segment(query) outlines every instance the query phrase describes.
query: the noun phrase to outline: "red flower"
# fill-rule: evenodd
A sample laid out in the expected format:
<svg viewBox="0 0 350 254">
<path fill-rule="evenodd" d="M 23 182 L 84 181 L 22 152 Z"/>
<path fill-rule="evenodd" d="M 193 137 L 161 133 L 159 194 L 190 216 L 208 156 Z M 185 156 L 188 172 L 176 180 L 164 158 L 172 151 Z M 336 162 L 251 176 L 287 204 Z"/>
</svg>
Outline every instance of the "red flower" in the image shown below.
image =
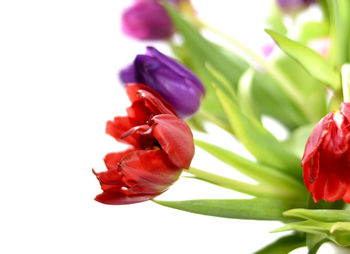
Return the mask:
<svg viewBox="0 0 350 254">
<path fill-rule="evenodd" d="M 315 202 L 317 202 L 321 199 L 332 202 L 341 199 L 350 204 L 350 103 L 342 103 L 340 112 L 332 112 L 327 115 L 316 125 L 307 142 L 304 155 L 302 160 L 302 164 L 304 171 L 304 181 Z"/>
<path fill-rule="evenodd" d="M 133 105 L 127 109 L 128 116 L 124 117 L 115 117 L 113 121 L 107 122 L 106 132 L 117 140 L 132 145 L 127 151 L 107 154 L 104 159 L 108 171 L 98 173 L 94 172 L 97 178 L 100 182 L 103 193 L 96 196 L 95 200 L 107 204 L 125 204 L 141 202 L 151 199 L 165 191 L 176 181 L 181 173 L 183 168 L 189 168 L 194 152 L 193 136 L 190 129 L 184 121 L 178 118 L 172 107 L 158 94 L 150 88 L 139 84 L 129 84 L 127 87 L 127 93 Z"/>
</svg>

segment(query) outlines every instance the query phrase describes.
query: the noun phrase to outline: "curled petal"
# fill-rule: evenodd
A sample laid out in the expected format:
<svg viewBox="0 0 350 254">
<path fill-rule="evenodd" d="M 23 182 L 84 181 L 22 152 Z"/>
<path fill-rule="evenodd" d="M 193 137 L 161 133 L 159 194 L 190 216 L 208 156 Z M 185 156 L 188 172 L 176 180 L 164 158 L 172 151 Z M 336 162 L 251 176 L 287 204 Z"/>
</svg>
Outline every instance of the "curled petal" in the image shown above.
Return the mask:
<svg viewBox="0 0 350 254">
<path fill-rule="evenodd" d="M 329 201 L 329 202 L 333 202 L 342 198 L 347 190 L 348 184 L 338 177 L 336 173 L 331 173 L 327 175 L 327 176 L 324 187 L 324 195 L 323 199 Z"/>
<path fill-rule="evenodd" d="M 151 199 L 165 191 L 171 185 L 177 180 L 182 170 L 173 165 L 168 158 L 164 151 L 160 150 L 139 150 L 137 151 L 129 150 L 122 153 L 115 153 L 107 154 L 105 158 L 106 165 L 109 169 L 108 171 L 97 173 L 93 171 L 97 178 L 100 182 L 103 193 L 96 196 L 95 200 L 105 204 L 128 204 L 142 202 Z"/>
<path fill-rule="evenodd" d="M 162 98 L 162 96 L 152 89 L 151 88 L 141 84 L 128 84 L 127 87 L 127 93 L 132 103 L 134 103 L 140 101 L 144 103 L 144 106 L 154 114 L 170 114 L 177 115 L 175 111 L 169 103 Z"/>
<path fill-rule="evenodd" d="M 304 165 L 307 161 L 311 160 L 310 159 L 321 145 L 325 137 L 328 133 L 328 130 L 330 125 L 333 121 L 333 112 L 331 112 L 328 114 L 322 119 L 319 122 L 315 127 L 312 132 L 306 144 L 304 154 L 302 161 L 302 165 Z"/>
<path fill-rule="evenodd" d="M 159 143 L 162 148 L 169 157 L 173 164 L 180 168 L 189 168 L 191 162 L 194 155 L 194 149 L 193 136 L 191 131 L 187 124 L 182 120 L 172 115 L 161 114 L 153 117 L 151 122 L 154 122 L 153 129 L 153 134 Z"/>
<path fill-rule="evenodd" d="M 110 135 L 118 141 L 135 146 L 137 146 L 138 142 L 137 139 L 136 139 L 132 136 L 126 137 L 128 138 L 121 139 L 121 137 L 125 132 L 134 127 L 138 125 L 137 121 L 131 118 L 127 117 L 115 117 L 113 121 L 108 121 L 106 125 L 106 133 Z"/>
<path fill-rule="evenodd" d="M 135 119 L 135 120 L 141 124 L 142 124 L 148 121 L 150 117 L 151 117 L 155 114 L 152 111 L 145 106 L 145 102 L 140 100 L 139 101 L 135 101 L 132 105 L 133 106 L 128 107 L 127 110 L 128 117 Z"/>
<path fill-rule="evenodd" d="M 121 137 L 121 138 L 125 138 L 129 136 L 133 136 L 134 138 L 138 140 L 138 145 L 134 148 L 143 149 L 153 149 L 156 144 L 156 141 L 152 134 L 152 128 L 148 125 L 141 125 L 132 128 L 128 131 L 124 133 Z"/>
<path fill-rule="evenodd" d="M 350 120 L 350 103 L 342 103 L 341 106 L 340 112 L 346 119 L 349 124 Z"/>
<path fill-rule="evenodd" d="M 112 191 L 104 192 L 96 196 L 95 199 L 97 201 L 104 204 L 117 205 L 131 204 L 136 203 L 143 202 L 149 200 L 162 193 L 152 194 L 146 194 L 128 195 L 124 193 L 119 190 L 115 190 L 117 191 Z"/>
<path fill-rule="evenodd" d="M 122 158 L 128 154 L 136 150 L 134 149 L 128 149 L 122 152 L 110 153 L 105 156 L 104 159 L 105 164 L 108 170 L 118 170 L 118 166 Z"/>
<path fill-rule="evenodd" d="M 122 181 L 122 177 L 119 171 L 117 170 L 111 170 L 100 172 L 98 173 L 93 170 L 93 172 L 100 183 L 101 187 L 102 190 L 105 191 L 116 190 L 116 189 L 120 190 L 124 185 L 124 182 Z"/>
<path fill-rule="evenodd" d="M 181 169 L 172 164 L 165 152 L 161 150 L 140 150 L 129 154 L 122 159 L 120 166 L 121 173 L 123 174 L 123 178 L 127 186 L 133 186 L 128 190 L 134 194 L 141 193 L 145 193 L 149 194 L 160 193 L 168 189 L 170 185 L 174 183 L 178 178 L 182 171 Z"/>
</svg>

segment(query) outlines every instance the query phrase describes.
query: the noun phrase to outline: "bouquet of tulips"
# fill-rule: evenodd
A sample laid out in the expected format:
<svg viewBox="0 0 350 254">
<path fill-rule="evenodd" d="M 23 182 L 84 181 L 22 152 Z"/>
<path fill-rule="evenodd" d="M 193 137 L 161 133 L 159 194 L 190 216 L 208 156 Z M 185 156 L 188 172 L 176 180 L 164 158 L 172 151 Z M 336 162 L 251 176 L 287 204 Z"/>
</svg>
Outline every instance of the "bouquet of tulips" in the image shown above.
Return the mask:
<svg viewBox="0 0 350 254">
<path fill-rule="evenodd" d="M 169 45 L 175 57 L 169 57 L 150 45 L 144 54 L 138 54 L 132 63 L 120 71 L 120 77 L 131 103 L 126 116 L 118 116 L 107 122 L 106 132 L 119 142 L 129 145 L 126 150 L 107 154 L 104 159 L 107 170 L 100 172 L 94 171 L 103 191 L 95 200 L 104 204 L 118 205 L 129 204 L 151 200 L 161 205 L 193 213 L 229 218 L 257 220 L 274 220 L 285 224 L 273 232 L 291 231 L 286 235 L 255 253 L 287 253 L 297 248 L 306 246 L 310 253 L 316 253 L 324 242 L 330 242 L 350 251 L 350 114 L 350 0 L 274 0 L 271 6 L 266 32 L 273 40 L 270 45 L 265 45 L 263 55 L 255 52 L 240 42 L 239 38 L 233 38 L 217 30 L 199 19 L 189 0 L 160 1 L 156 0 L 137 0 L 125 11 L 122 16 L 122 29 L 126 35 L 142 40 L 162 40 Z M 163 201 L 159 196 L 181 177 L 182 171 L 195 179 L 252 196 L 245 199 L 209 199 L 174 201 Z M 230 177 L 226 177 L 191 166 L 192 158 L 196 156 L 195 147 L 210 154 L 256 182 L 252 184 Z M 230 134 L 251 153 L 248 157 L 214 143 L 198 138 L 196 134 L 210 135 L 207 128 L 209 122 Z M 323 19 L 301 23 L 293 22 L 309 7 L 318 8 Z M 272 118 L 289 132 L 285 139 L 277 138 L 271 129 L 261 120 L 265 117 Z M 202 33 L 209 30 L 233 44 L 238 52 L 234 52 L 207 39 Z"/>
</svg>

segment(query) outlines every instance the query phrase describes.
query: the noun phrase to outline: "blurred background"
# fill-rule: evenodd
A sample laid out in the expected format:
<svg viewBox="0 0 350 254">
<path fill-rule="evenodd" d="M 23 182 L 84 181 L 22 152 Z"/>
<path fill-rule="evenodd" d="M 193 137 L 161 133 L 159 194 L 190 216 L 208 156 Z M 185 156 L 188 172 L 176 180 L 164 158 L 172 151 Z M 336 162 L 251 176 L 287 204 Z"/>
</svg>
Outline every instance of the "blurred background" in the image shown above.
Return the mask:
<svg viewBox="0 0 350 254">
<path fill-rule="evenodd" d="M 2 208 L 0 220 L 2 239 L 0 247 L 0 253 L 155 253 L 252 253 L 282 235 L 267 233 L 281 225 L 277 222 L 245 221 L 218 218 L 192 214 L 159 206 L 151 201 L 129 206 L 107 206 L 94 201 L 94 196 L 100 192 L 100 186 L 91 171 L 92 167 L 99 171 L 105 169 L 102 159 L 106 153 L 123 149 L 123 145 L 119 144 L 104 133 L 106 121 L 117 115 L 124 115 L 129 102 L 117 76 L 119 70 L 134 59 L 136 54 L 144 53 L 147 43 L 135 41 L 124 36 L 120 29 L 121 11 L 133 1 L 111 1 L 71 0 L 51 1 L 37 0 L 29 1 L 13 0 L 0 2 L 0 99 L 1 121 L 0 128 L 1 172 L 0 183 Z M 260 54 L 263 44 L 271 42 L 263 31 L 265 19 L 270 1 L 252 0 L 224 0 L 208 1 L 192 0 L 199 16 L 209 24 L 235 37 Z M 238 198 L 244 195 L 188 179 L 182 178 L 166 193 L 157 198 L 177 200 L 195 198 Z M 193 163 L 225 170 L 225 166 L 198 151 Z M 227 147 L 228 134 L 213 129 L 212 139 Z M 159 42 L 151 43 L 164 53 L 170 52 L 166 45 Z M 314 15 L 317 19 L 318 11 L 310 9 L 305 15 Z M 325 245 L 322 253 L 332 253 L 330 247 Z M 292 253 L 306 253 L 303 248 Z M 278 129 L 278 135 L 283 135 L 283 129 Z M 241 150 L 238 144 L 233 149 Z"/>
</svg>

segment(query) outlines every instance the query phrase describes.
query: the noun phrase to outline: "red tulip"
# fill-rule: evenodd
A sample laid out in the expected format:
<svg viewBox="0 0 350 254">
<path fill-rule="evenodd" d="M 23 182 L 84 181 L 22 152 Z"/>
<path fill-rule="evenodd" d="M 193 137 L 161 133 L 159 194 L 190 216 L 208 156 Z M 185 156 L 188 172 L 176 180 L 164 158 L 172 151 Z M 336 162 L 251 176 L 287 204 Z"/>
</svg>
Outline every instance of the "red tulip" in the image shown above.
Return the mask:
<svg viewBox="0 0 350 254">
<path fill-rule="evenodd" d="M 302 160 L 302 164 L 304 172 L 304 181 L 315 202 L 317 202 L 321 199 L 332 202 L 341 199 L 350 204 L 350 103 L 342 103 L 340 112 L 332 112 L 327 115 L 316 125 L 307 142 L 304 155 Z"/>
<path fill-rule="evenodd" d="M 113 121 L 107 122 L 106 132 L 117 140 L 131 145 L 131 148 L 122 152 L 107 154 L 104 159 L 108 171 L 98 173 L 94 172 L 97 178 L 100 182 L 103 193 L 96 196 L 95 200 L 107 204 L 127 204 L 141 202 L 151 199 L 167 190 L 178 178 L 181 173 L 183 168 L 189 168 L 194 152 L 193 136 L 190 129 L 184 121 L 178 118 L 173 108 L 154 91 L 150 88 L 143 85 L 134 84 L 127 86 L 127 93 L 133 105 L 127 109 L 128 116 L 124 117 L 115 117 Z"/>
</svg>

